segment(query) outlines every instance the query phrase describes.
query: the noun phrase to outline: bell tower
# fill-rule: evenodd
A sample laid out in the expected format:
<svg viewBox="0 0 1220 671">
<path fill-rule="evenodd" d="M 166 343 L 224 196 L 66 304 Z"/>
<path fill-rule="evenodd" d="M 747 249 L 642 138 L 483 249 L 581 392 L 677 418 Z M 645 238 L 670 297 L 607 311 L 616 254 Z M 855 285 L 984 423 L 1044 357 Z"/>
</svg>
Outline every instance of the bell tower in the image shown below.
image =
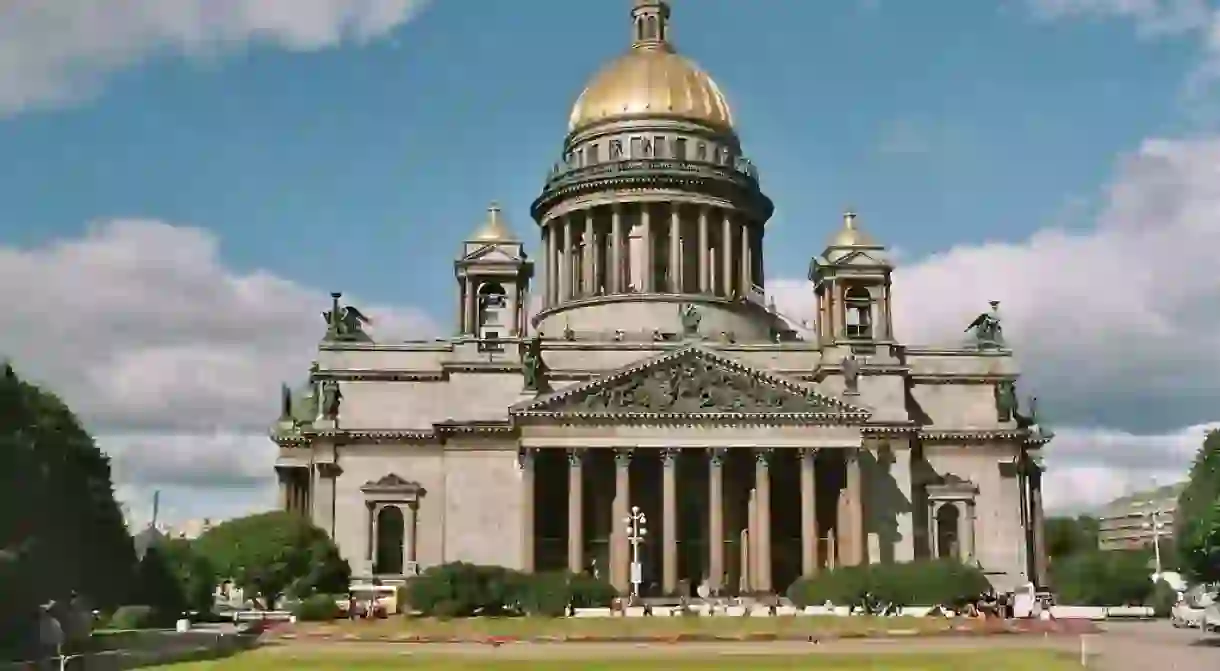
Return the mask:
<svg viewBox="0 0 1220 671">
<path fill-rule="evenodd" d="M 817 309 L 816 329 L 818 342 L 824 345 L 844 344 L 864 345 L 893 342 L 891 306 L 891 278 L 893 267 L 886 249 L 860 228 L 856 212 L 848 211 L 843 216 L 843 224 L 821 255 L 811 261 L 809 277 L 814 286 Z"/>
<path fill-rule="evenodd" d="M 500 339 L 521 337 L 527 333 L 526 317 L 533 266 L 521 243 L 505 222 L 499 205 L 493 202 L 488 208 L 485 221 L 464 243 L 462 255 L 454 263 L 459 290 L 457 329 L 459 337 L 487 342 L 488 346 L 499 348 Z"/>
</svg>

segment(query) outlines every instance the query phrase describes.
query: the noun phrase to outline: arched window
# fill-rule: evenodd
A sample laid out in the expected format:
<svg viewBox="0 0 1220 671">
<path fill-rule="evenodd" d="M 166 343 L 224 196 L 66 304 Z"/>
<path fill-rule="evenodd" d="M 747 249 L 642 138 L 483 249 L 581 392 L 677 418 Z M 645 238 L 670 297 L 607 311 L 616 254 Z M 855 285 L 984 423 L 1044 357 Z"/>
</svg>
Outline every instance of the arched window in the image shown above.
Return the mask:
<svg viewBox="0 0 1220 671">
<path fill-rule="evenodd" d="M 956 505 L 949 503 L 940 505 L 936 513 L 936 537 L 937 557 L 943 559 L 960 557 L 960 514 Z"/>
<path fill-rule="evenodd" d="M 641 42 L 644 38 L 644 23 L 643 19 L 637 19 L 636 24 L 636 39 Z"/>
<path fill-rule="evenodd" d="M 868 290 L 862 287 L 852 287 L 845 293 L 845 314 L 846 335 L 850 338 L 872 338 L 872 297 Z"/>
<path fill-rule="evenodd" d="M 649 16 L 647 19 L 648 26 L 647 31 L 647 35 L 648 39 L 657 39 L 658 35 L 657 26 L 657 20 L 655 16 Z"/>
<path fill-rule="evenodd" d="M 480 316 L 479 323 L 481 327 L 496 327 L 504 325 L 503 312 L 507 306 L 506 293 L 504 289 L 498 282 L 488 282 L 481 286 L 478 293 Z"/>
<path fill-rule="evenodd" d="M 380 509 L 377 515 L 376 526 L 376 557 L 374 567 L 374 573 L 384 575 L 399 575 L 403 573 L 404 561 L 403 549 L 405 533 L 405 522 L 402 510 L 398 505 L 386 505 Z"/>
</svg>

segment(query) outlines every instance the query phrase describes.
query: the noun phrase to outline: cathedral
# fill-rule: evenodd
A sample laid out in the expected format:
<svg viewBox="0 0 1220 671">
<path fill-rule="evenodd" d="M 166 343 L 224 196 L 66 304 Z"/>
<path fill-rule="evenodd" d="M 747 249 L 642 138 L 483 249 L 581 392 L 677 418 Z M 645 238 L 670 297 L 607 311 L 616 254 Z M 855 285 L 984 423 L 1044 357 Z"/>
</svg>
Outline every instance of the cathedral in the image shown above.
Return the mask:
<svg viewBox="0 0 1220 671">
<path fill-rule="evenodd" d="M 671 7 L 662 0 L 634 0 L 623 26 L 631 45 L 593 77 L 573 105 L 561 154 L 530 210 L 540 240 L 539 259 L 530 258 L 504 212 L 494 205 L 463 244 L 454 265 L 459 309 L 455 337 L 424 341 L 377 341 L 364 331 L 366 317 L 335 294 L 307 386 L 284 390 L 281 416 L 273 431 L 281 507 L 308 517 L 333 537 L 358 578 L 394 583 L 438 563 L 461 561 L 535 571 L 587 572 L 646 595 L 690 594 L 699 586 L 721 595 L 781 592 L 797 578 L 842 566 L 952 557 L 980 567 L 998 590 L 1045 581 L 1041 449 L 1051 438 L 1016 395 L 1018 372 L 995 309 L 978 315 L 958 348 L 899 343 L 892 327 L 892 259 L 852 212 L 828 230 L 828 243 L 808 265 L 813 325 L 794 324 L 766 301 L 763 244 L 773 205 L 738 137 L 730 105 L 712 78 L 676 51 L 671 41 Z"/>
</svg>

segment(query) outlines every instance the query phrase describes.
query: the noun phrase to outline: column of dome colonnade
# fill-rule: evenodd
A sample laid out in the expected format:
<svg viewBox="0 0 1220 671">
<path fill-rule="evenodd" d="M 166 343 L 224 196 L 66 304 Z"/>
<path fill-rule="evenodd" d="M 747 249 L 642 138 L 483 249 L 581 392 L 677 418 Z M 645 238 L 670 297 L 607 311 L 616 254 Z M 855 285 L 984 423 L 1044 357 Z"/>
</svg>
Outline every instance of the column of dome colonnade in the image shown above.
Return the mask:
<svg viewBox="0 0 1220 671">
<path fill-rule="evenodd" d="M 671 200 L 617 200 L 606 204 L 589 206 L 556 214 L 541 224 L 546 268 L 543 308 L 547 309 L 585 298 L 640 294 L 695 294 L 733 300 L 761 296 L 763 287 L 762 225 L 745 219 L 733 208 Z"/>
<path fill-rule="evenodd" d="M 773 568 L 778 564 L 772 532 L 780 526 L 774 516 L 791 512 L 774 505 L 790 493 L 799 504 L 799 571 L 808 576 L 829 567 L 857 565 L 866 561 L 866 536 L 861 476 L 856 448 L 769 449 L 765 448 L 557 448 L 527 449 L 529 475 L 534 475 L 532 462 L 541 452 L 564 458 L 567 482 L 540 483 L 533 476 L 523 480 L 525 500 L 535 500 L 535 487 L 548 486 L 563 491 L 567 504 L 563 510 L 536 510 L 529 505 L 527 533 L 533 533 L 537 516 L 556 513 L 566 518 L 566 554 L 560 561 L 569 572 L 586 572 L 590 564 L 589 549 L 596 541 L 589 526 L 608 530 L 608 577 L 613 585 L 625 593 L 630 587 L 631 549 L 623 520 L 635 504 L 644 507 L 649 519 L 647 545 L 659 557 L 658 586 L 663 594 L 673 594 L 682 578 L 678 547 L 689 540 L 690 529 L 684 529 L 679 502 L 697 500 L 707 504 L 699 514 L 707 542 L 701 549 L 699 580 L 706 580 L 713 593 L 769 592 L 786 585 L 774 583 Z M 660 469 L 660 495 L 654 508 L 632 498 L 633 492 L 640 493 L 631 467 L 650 464 Z M 794 466 L 800 470 L 795 492 L 777 492 L 773 471 Z M 612 467 L 604 481 L 593 477 L 591 460 L 599 452 L 610 452 Z M 530 568 L 555 569 L 561 566 L 534 566 L 534 539 L 524 538 Z M 740 456 L 731 470 L 729 464 L 732 454 Z M 687 466 L 695 466 L 693 474 L 681 473 Z M 609 507 L 596 504 L 600 500 L 609 501 Z M 729 553 L 740 550 L 740 560 Z M 702 488 L 704 492 L 691 491 L 686 487 Z"/>
<path fill-rule="evenodd" d="M 705 334 L 733 333 L 741 340 L 768 339 L 774 320 L 767 316 L 763 256 L 764 229 L 774 207 L 760 189 L 757 170 L 742 151 L 729 105 L 716 83 L 693 63 L 677 53 L 671 41 L 670 7 L 662 0 L 636 0 L 631 11 L 632 47 L 594 76 L 573 107 L 560 161 L 555 165 L 530 212 L 540 228 L 545 269 L 540 311 L 533 320 L 543 334 L 564 331 L 595 333 L 618 330 L 661 331 L 675 323 L 676 305 L 696 304 L 700 309 Z"/>
</svg>

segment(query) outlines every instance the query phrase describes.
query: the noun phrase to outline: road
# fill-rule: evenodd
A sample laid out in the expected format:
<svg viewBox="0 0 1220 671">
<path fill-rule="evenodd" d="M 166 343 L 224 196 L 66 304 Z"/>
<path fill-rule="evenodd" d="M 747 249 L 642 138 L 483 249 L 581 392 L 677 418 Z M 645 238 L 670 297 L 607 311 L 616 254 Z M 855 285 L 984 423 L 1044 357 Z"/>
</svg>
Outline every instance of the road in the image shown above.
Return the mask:
<svg viewBox="0 0 1220 671">
<path fill-rule="evenodd" d="M 1151 622 L 1110 622 L 1105 625 L 1106 632 L 1090 638 L 1086 646 L 1098 652 L 1098 668 L 1104 671 L 1144 671 L 1151 668 L 1160 671 L 1201 671 L 1205 669 L 1220 669 L 1220 635 L 1203 633 L 1198 630 L 1175 629 L 1165 621 Z"/>
</svg>

